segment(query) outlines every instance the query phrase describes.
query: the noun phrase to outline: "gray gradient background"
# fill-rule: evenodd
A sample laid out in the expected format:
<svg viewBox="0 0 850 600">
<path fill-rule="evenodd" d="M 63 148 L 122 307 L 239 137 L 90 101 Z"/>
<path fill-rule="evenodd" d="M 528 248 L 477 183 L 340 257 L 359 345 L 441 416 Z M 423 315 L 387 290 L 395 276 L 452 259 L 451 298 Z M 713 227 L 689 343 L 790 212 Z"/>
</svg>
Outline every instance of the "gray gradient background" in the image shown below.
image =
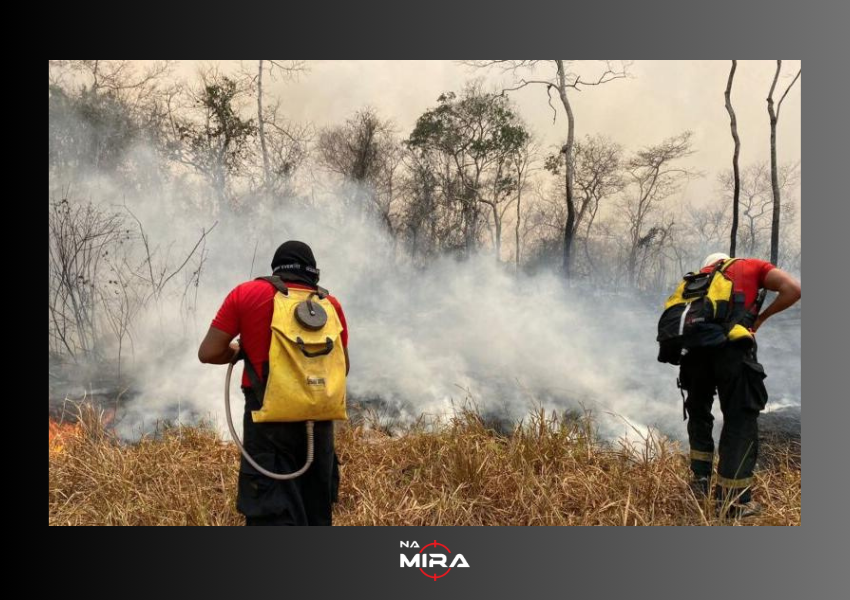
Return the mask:
<svg viewBox="0 0 850 600">
<path fill-rule="evenodd" d="M 567 3 L 536 8 L 530 3 L 489 3 L 478 9 L 456 1 L 446 9 L 402 3 L 315 5 L 321 19 L 313 28 L 293 26 L 306 6 L 279 5 L 260 20 L 268 35 L 247 27 L 234 33 L 245 40 L 205 46 L 209 29 L 203 22 L 219 12 L 191 16 L 196 27 L 186 28 L 177 8 L 153 38 L 140 32 L 137 48 L 171 55 L 170 38 L 196 50 L 246 51 L 259 44 L 295 55 L 308 50 L 378 56 L 435 53 L 479 57 L 501 50 L 503 54 L 544 55 L 555 47 L 567 54 L 718 58 L 733 55 L 766 59 L 779 54 L 802 59 L 807 69 L 804 143 L 806 177 L 802 211 L 807 262 L 805 359 L 807 414 L 805 430 L 806 495 L 803 526 L 799 528 L 387 528 L 175 530 L 135 531 L 107 550 L 63 553 L 63 591 L 104 591 L 110 594 L 202 598 L 450 597 L 607 598 L 829 598 L 846 596 L 847 516 L 847 416 L 850 399 L 847 388 L 846 310 L 837 305 L 847 294 L 848 150 L 846 31 L 850 18 L 848 2 L 716 1 L 699 3 L 681 2 L 632 3 L 595 2 L 590 9 Z M 399 540 L 436 540 L 465 555 L 472 568 L 456 570 L 436 582 L 399 565 Z M 130 35 L 111 45 L 109 30 L 101 30 L 97 46 L 125 49 L 134 41 Z M 354 26 L 353 18 L 373 12 L 368 25 Z M 403 25 L 380 25 L 391 18 L 402 20 Z M 291 31 L 300 33 L 304 44 L 297 44 Z M 204 39 L 192 40 L 193 32 L 203 32 Z"/>
</svg>

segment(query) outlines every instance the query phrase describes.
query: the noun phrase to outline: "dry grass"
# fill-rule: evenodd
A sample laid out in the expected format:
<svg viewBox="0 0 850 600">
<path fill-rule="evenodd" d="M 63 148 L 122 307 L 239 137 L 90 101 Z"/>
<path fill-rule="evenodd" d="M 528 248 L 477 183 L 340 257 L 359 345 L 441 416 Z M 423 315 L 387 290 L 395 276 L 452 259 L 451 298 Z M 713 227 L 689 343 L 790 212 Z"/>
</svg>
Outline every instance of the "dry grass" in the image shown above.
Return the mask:
<svg viewBox="0 0 850 600">
<path fill-rule="evenodd" d="M 510 435 L 500 435 L 485 426 L 475 413 L 466 413 L 439 428 L 414 427 L 403 435 L 391 436 L 363 426 L 342 426 L 337 431 L 337 450 L 342 463 L 341 499 L 335 510 L 335 524 L 344 525 L 702 525 L 721 523 L 705 503 L 698 502 L 689 490 L 687 460 L 676 445 L 663 439 L 648 439 L 638 446 L 604 444 L 596 440 L 586 419 L 553 418 L 539 413 Z M 234 506 L 238 451 L 206 428 L 165 429 L 157 436 L 133 445 L 120 444 L 110 437 L 92 414 L 85 417 L 76 435 L 65 435 L 59 448 L 49 452 L 49 525 L 234 525 L 243 523 Z M 764 448 L 754 496 L 765 508 L 763 515 L 740 523 L 757 525 L 800 525 L 801 513 L 800 445 L 782 444 Z"/>
</svg>

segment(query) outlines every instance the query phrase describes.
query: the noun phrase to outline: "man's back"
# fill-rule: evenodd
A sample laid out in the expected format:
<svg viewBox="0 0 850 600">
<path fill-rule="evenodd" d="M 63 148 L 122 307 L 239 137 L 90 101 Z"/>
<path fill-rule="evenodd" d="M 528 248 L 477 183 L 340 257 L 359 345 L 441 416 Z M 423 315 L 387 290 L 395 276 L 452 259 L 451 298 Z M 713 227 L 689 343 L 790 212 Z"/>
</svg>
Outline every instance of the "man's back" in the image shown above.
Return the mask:
<svg viewBox="0 0 850 600">
<path fill-rule="evenodd" d="M 765 287 L 765 279 L 768 273 L 776 267 L 769 262 L 753 258 L 741 258 L 732 263 L 725 271 L 725 274 L 736 284 L 736 288 L 744 292 L 745 296 L 745 306 L 750 307 L 756 299 L 759 290 Z M 701 272 L 709 272 L 714 268 L 714 264 L 703 268 Z"/>
<path fill-rule="evenodd" d="M 274 297 L 277 291 L 271 283 L 261 280 L 254 280 L 240 284 L 230 292 L 212 322 L 212 326 L 234 336 L 240 336 L 242 349 L 250 359 L 257 373 L 263 373 L 263 366 L 269 359 L 269 350 L 271 343 L 271 325 L 274 308 Z M 348 331 L 345 316 L 339 301 L 329 294 L 328 299 L 335 309 L 343 327 L 341 337 L 344 348 L 348 343 Z M 307 285 L 287 282 L 287 286 L 299 289 L 314 289 Z M 247 374 L 243 373 L 242 384 L 245 388 L 250 386 Z"/>
</svg>

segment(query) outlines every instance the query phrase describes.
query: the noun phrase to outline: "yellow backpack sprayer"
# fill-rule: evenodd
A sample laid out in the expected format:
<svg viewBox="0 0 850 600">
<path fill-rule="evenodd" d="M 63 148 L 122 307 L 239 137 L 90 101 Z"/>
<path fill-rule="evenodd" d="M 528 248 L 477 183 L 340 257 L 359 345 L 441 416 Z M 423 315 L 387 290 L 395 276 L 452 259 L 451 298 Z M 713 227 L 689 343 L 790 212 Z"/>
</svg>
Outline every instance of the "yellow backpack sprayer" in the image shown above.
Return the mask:
<svg viewBox="0 0 850 600">
<path fill-rule="evenodd" d="M 268 379 L 264 383 L 242 350 L 228 366 L 225 384 L 225 406 L 227 423 L 232 437 L 247 461 L 259 472 L 272 479 L 285 480 L 296 478 L 308 470 L 314 458 L 314 421 L 347 420 L 345 400 L 346 380 L 346 362 L 341 340 L 342 326 L 334 308 L 327 299 L 328 292 L 320 287 L 315 291 L 290 288 L 277 276 L 259 278 L 270 282 L 276 289 L 271 327 L 272 335 L 269 357 Z M 251 411 L 254 423 L 283 422 L 306 422 L 307 434 L 307 458 L 303 467 L 292 473 L 275 473 L 262 467 L 247 452 L 233 425 L 230 407 L 230 389 L 233 365 L 243 358 L 251 386 L 262 401 L 261 410 Z"/>
</svg>

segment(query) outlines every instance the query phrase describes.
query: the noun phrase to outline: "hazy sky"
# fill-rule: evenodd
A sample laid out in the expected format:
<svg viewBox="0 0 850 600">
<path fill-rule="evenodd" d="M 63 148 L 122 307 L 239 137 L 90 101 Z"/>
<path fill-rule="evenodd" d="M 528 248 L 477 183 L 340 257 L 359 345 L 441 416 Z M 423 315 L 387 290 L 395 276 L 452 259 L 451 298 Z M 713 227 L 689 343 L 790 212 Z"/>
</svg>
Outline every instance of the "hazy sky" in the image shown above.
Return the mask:
<svg viewBox="0 0 850 600">
<path fill-rule="evenodd" d="M 698 199 L 713 194 L 716 172 L 731 165 L 732 142 L 723 97 L 730 61 L 633 61 L 630 78 L 572 94 L 578 136 L 603 133 L 630 149 L 660 141 L 687 129 L 693 130 L 696 153 L 689 161 L 694 168 L 706 173 L 705 180 L 692 182 L 684 193 L 686 198 Z M 497 90 L 511 79 L 497 71 L 479 71 L 453 61 L 309 61 L 309 70 L 296 81 L 270 81 L 267 90 L 282 99 L 283 110 L 293 119 L 310 121 L 320 127 L 341 122 L 359 108 L 370 105 L 395 123 L 401 136 L 408 135 L 418 115 L 435 104 L 437 96 L 444 91 L 459 90 L 469 78 L 482 77 Z M 742 143 L 741 165 L 769 159 L 769 125 L 765 101 L 775 69 L 775 61 L 739 61 L 732 98 L 737 115 Z M 564 138 L 566 123 L 561 109 L 555 124 L 542 86 L 532 86 L 510 94 L 521 113 L 546 148 Z M 783 162 L 801 160 L 801 78 L 784 102 L 778 132 L 779 159 Z M 781 94 L 800 66 L 800 61 L 784 61 L 777 96 Z M 599 66 L 595 61 L 579 61 L 574 70 L 591 75 Z M 186 60 L 178 66 L 181 73 L 189 76 L 198 66 Z"/>
</svg>

